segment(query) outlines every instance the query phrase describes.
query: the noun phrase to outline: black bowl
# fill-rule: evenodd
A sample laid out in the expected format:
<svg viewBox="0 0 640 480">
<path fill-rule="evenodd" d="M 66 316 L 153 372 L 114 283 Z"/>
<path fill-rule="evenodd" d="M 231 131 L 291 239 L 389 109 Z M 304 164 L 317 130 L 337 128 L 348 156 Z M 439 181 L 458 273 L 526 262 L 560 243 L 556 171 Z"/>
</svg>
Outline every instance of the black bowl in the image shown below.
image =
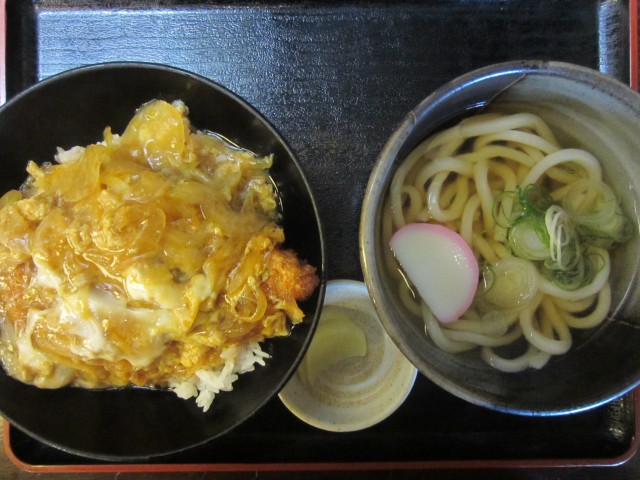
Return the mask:
<svg viewBox="0 0 640 480">
<path fill-rule="evenodd" d="M 52 161 L 56 147 L 66 148 L 94 143 L 102 138 L 103 129 L 109 124 L 115 132 L 122 132 L 138 107 L 151 99 L 183 100 L 189 108 L 192 125 L 215 132 L 259 154 L 274 153 L 274 163 L 270 172 L 281 196 L 286 247 L 295 249 L 300 256 L 316 267 L 322 282 L 311 298 L 300 305 L 306 315 L 303 323 L 295 327 L 289 336 L 263 342 L 262 347 L 271 357 L 266 366 L 244 375 L 235 383 L 233 391 L 218 394 L 211 408 L 206 414 L 191 400 L 181 400 L 173 392 L 140 388 L 124 388 L 94 391 L 70 387 L 54 390 L 43 390 L 18 382 L 0 370 L 0 414 L 17 427 L 43 442 L 69 452 L 109 461 L 137 460 L 176 452 L 202 444 L 227 432 L 251 416 L 278 392 L 295 370 L 305 351 L 316 324 L 324 297 L 324 242 L 316 205 L 309 185 L 293 152 L 273 126 L 249 104 L 220 85 L 191 73 L 169 67 L 142 63 L 109 63 L 75 69 L 45 80 L 15 97 L 0 109 L 0 160 L 3 172 L 0 182 L 1 191 L 19 187 L 26 177 L 25 167 L 29 160 Z"/>
</svg>

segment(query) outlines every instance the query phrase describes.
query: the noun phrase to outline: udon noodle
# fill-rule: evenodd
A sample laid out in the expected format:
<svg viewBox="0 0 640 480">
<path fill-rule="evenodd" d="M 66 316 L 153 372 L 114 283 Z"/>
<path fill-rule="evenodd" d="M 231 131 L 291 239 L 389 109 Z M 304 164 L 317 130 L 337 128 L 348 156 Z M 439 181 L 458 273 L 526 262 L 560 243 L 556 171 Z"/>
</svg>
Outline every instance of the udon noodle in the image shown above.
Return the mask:
<svg viewBox="0 0 640 480">
<path fill-rule="evenodd" d="M 602 181 L 602 169 L 597 158 L 585 150 L 561 147 L 550 127 L 538 116 L 528 113 L 507 114 L 485 113 L 468 119 L 427 139 L 411 152 L 394 174 L 383 216 L 383 236 L 387 244 L 393 233 L 406 224 L 420 222 L 438 223 L 458 232 L 471 247 L 481 267 L 478 290 L 470 308 L 456 322 L 443 324 L 436 320 L 426 303 L 415 293 L 409 281 L 398 281 L 400 298 L 407 309 L 424 320 L 427 335 L 441 349 L 452 354 L 479 348 L 484 360 L 497 369 L 508 372 L 543 367 L 552 356 L 566 353 L 573 344 L 572 329 L 589 329 L 600 325 L 607 316 L 611 303 L 609 250 L 630 237 L 630 224 L 612 190 Z M 386 258 L 388 269 L 403 279 L 403 275 L 390 249 Z"/>
</svg>

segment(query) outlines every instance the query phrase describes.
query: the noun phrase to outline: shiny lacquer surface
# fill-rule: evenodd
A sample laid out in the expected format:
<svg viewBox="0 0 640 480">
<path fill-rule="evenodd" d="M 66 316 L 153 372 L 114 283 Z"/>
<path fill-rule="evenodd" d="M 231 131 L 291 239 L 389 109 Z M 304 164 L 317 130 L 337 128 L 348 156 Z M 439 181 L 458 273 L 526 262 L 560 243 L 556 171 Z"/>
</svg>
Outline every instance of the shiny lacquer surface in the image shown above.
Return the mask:
<svg viewBox="0 0 640 480">
<path fill-rule="evenodd" d="M 362 197 L 372 166 L 386 138 L 409 110 L 435 88 L 460 74 L 491 63 L 528 57 L 566 61 L 600 70 L 627 83 L 637 83 L 637 32 L 637 1 L 540 1 L 442 0 L 431 2 L 254 2 L 247 4 L 229 1 L 153 2 L 116 0 L 95 2 L 45 0 L 36 2 L 7 0 L 6 91 L 9 98 L 37 81 L 63 70 L 99 61 L 146 60 L 186 68 L 221 83 L 256 106 L 288 138 L 316 192 L 327 241 L 327 270 L 330 278 L 363 279 L 358 259 L 357 229 Z M 636 451 L 636 401 L 633 393 L 589 412 L 555 418 L 520 418 L 488 411 L 453 398 L 420 376 L 409 398 L 396 413 L 372 429 L 346 434 L 323 433 L 298 421 L 276 400 L 266 405 L 250 422 L 205 446 L 141 466 L 105 465 L 52 449 L 11 427 L 7 448 L 21 468 L 42 471 L 167 471 L 415 469 L 496 468 L 506 473 L 489 475 L 493 478 L 513 478 L 510 468 L 625 464 Z M 616 477 L 610 467 L 593 478 L 633 478 L 630 465 Z M 585 478 L 580 469 L 546 470 L 549 475 Z M 465 472 L 451 478 L 469 478 Z"/>
</svg>

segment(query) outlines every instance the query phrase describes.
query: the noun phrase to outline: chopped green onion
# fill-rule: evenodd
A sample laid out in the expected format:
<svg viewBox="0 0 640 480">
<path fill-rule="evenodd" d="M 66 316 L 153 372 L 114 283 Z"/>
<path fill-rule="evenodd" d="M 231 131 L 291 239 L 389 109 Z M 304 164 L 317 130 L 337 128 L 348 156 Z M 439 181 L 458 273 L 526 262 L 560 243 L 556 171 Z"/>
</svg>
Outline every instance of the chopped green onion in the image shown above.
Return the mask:
<svg viewBox="0 0 640 480">
<path fill-rule="evenodd" d="M 514 255 L 528 260 L 539 261 L 545 260 L 551 258 L 550 239 L 543 217 L 536 215 L 529 215 L 524 217 L 517 222 L 509 229 L 508 236 L 508 241 Z"/>
<path fill-rule="evenodd" d="M 569 217 L 563 209 L 557 205 L 553 205 L 547 209 L 545 216 L 545 224 L 550 240 L 551 264 L 555 270 L 564 271 L 569 271 L 575 268 L 580 261 L 581 257 L 580 246 L 579 240 L 571 221 Z"/>
<path fill-rule="evenodd" d="M 520 308 L 533 300 L 538 291 L 539 277 L 538 271 L 532 262 L 515 256 L 509 256 L 500 260 L 490 268 L 491 274 L 490 278 L 491 284 L 487 286 L 480 297 L 476 297 L 477 306 L 482 310 L 489 311 L 497 309 L 502 310 L 507 310 Z"/>
<path fill-rule="evenodd" d="M 525 212 L 526 213 L 531 213 L 544 214 L 549 207 L 553 204 L 553 199 L 545 189 L 534 184 L 530 184 L 523 188 L 518 189 L 518 196 Z"/>
<path fill-rule="evenodd" d="M 542 275 L 555 286 L 568 292 L 579 289 L 592 282 L 602 268 L 602 261 L 598 261 L 592 252 L 600 248 L 609 249 L 616 243 L 623 243 L 633 235 L 632 223 L 624 213 L 612 189 L 597 177 L 579 179 L 564 189 L 559 204 L 554 202 L 553 198 L 543 187 L 533 184 L 500 194 L 494 202 L 493 214 L 496 224 L 506 230 L 508 243 L 514 257 L 532 262 Z M 481 299 L 491 291 L 498 280 L 494 271 L 490 275 L 485 273 L 482 280 L 487 284 L 479 288 L 476 298 Z"/>
<path fill-rule="evenodd" d="M 573 183 L 561 200 L 561 205 L 576 225 L 576 229 L 585 243 L 609 248 L 615 243 L 623 243 L 631 237 L 632 233 L 631 223 L 623 211 L 612 189 L 606 184 L 599 180 L 584 178 Z"/>
</svg>

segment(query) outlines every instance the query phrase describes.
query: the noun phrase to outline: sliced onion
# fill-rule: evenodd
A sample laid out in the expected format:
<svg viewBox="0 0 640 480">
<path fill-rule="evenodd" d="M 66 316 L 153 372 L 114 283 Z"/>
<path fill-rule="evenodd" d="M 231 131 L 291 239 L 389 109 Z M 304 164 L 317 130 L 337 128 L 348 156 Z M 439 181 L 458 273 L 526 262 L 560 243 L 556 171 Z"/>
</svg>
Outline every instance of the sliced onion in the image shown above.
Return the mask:
<svg viewBox="0 0 640 480">
<path fill-rule="evenodd" d="M 493 283 L 483 296 L 482 300 L 495 308 L 502 310 L 518 309 L 530 303 L 535 297 L 538 291 L 540 279 L 538 272 L 534 264 L 527 260 L 513 256 L 509 256 L 498 261 L 492 268 L 493 276 Z"/>
<path fill-rule="evenodd" d="M 600 257 L 602 261 L 601 267 L 590 283 L 579 288 L 569 291 L 556 285 L 551 281 L 541 277 L 540 286 L 540 292 L 556 297 L 572 301 L 578 301 L 598 293 L 603 287 L 608 280 L 610 272 L 611 266 L 609 254 L 605 249 L 595 247 L 591 247 L 589 254 Z"/>
<path fill-rule="evenodd" d="M 515 255 L 524 259 L 537 261 L 546 260 L 552 256 L 549 240 L 549 235 L 545 225 L 537 216 L 531 215 L 514 224 L 509 230 L 508 235 L 508 241 L 512 251 Z"/>
<path fill-rule="evenodd" d="M 629 234 L 628 220 L 624 214 L 616 197 L 611 187 L 599 180 L 585 178 L 576 182 L 569 187 L 561 199 L 561 204 L 571 218 L 585 235 L 596 238 L 609 239 L 616 242 L 624 242 Z"/>
</svg>

